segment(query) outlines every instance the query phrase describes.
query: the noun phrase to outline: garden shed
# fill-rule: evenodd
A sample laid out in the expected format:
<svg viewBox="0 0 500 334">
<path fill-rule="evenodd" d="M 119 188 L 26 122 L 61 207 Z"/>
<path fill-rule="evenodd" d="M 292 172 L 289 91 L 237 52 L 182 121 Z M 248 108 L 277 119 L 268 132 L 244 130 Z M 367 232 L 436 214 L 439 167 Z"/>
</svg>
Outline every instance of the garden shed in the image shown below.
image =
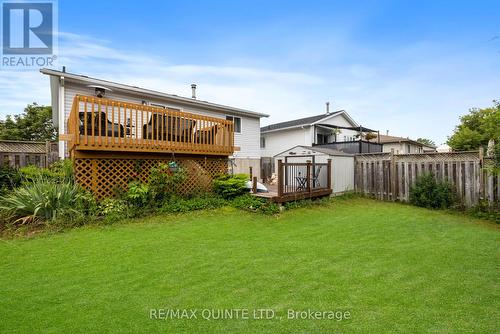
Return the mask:
<svg viewBox="0 0 500 334">
<path fill-rule="evenodd" d="M 319 164 L 326 163 L 330 158 L 332 163 L 331 168 L 331 183 L 332 193 L 336 194 L 340 194 L 344 192 L 354 190 L 354 155 L 327 148 L 303 146 L 296 146 L 274 156 L 274 162 L 277 166 L 279 160 L 288 163 L 302 163 L 311 162 L 313 165 L 317 163 Z"/>
</svg>

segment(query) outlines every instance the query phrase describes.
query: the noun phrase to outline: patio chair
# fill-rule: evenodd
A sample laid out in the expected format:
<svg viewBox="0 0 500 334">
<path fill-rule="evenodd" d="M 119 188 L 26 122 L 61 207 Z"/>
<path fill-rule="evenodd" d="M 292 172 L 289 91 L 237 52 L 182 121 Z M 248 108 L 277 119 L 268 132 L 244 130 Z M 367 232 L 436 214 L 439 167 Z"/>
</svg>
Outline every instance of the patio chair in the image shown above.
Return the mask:
<svg viewBox="0 0 500 334">
<path fill-rule="evenodd" d="M 92 132 L 92 114 L 89 112 L 86 113 L 86 118 L 84 112 L 79 112 L 79 131 L 80 135 L 88 135 L 108 137 L 113 137 L 113 131 L 115 137 L 125 137 L 124 125 L 112 122 L 107 118 L 105 112 L 100 112 L 101 117 L 99 122 L 99 113 L 94 111 L 94 128 Z M 87 130 L 85 134 L 85 122 L 87 126 Z M 100 123 L 100 134 L 99 131 L 99 125 Z M 106 130 L 106 123 L 107 125 L 107 133 Z"/>
<path fill-rule="evenodd" d="M 197 130 L 195 136 L 195 142 L 201 144 L 215 144 L 215 138 L 216 138 L 219 127 L 218 125 L 213 125 L 213 126 Z"/>
<path fill-rule="evenodd" d="M 185 142 L 190 141 L 190 136 L 193 132 L 196 122 L 195 120 L 178 117 L 175 117 L 157 113 L 154 113 L 147 124 L 143 125 L 143 138 L 155 140 L 159 139 L 165 141 Z"/>
<path fill-rule="evenodd" d="M 312 180 L 313 188 L 319 187 L 321 186 L 320 184 L 319 177 L 321 170 L 323 166 L 322 165 L 318 165 L 320 166 L 317 166 L 316 171 L 313 171 Z"/>
</svg>

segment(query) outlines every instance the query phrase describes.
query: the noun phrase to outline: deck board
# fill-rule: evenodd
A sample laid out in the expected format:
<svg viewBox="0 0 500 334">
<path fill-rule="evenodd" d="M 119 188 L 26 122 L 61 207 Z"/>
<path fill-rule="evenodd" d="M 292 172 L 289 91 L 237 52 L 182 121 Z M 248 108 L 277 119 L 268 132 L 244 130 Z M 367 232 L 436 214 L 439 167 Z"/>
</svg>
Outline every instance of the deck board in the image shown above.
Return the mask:
<svg viewBox="0 0 500 334">
<path fill-rule="evenodd" d="M 272 191 L 265 193 L 259 193 L 251 194 L 254 196 L 268 199 L 273 202 L 277 203 L 281 203 L 299 200 L 305 199 L 309 199 L 327 196 L 332 193 L 332 189 L 321 189 L 317 190 L 313 190 L 312 192 L 304 192 L 290 193 L 279 196 L 277 192 Z"/>
</svg>

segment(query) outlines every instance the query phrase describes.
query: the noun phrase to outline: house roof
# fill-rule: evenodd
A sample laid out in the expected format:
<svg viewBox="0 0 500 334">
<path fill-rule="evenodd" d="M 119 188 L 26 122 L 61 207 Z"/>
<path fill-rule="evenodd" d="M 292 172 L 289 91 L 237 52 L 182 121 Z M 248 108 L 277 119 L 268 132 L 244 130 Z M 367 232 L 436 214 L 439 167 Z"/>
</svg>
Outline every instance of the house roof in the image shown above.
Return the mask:
<svg viewBox="0 0 500 334">
<path fill-rule="evenodd" d="M 174 94 L 169 94 L 157 91 L 119 83 L 77 74 L 44 68 L 40 70 L 40 72 L 47 75 L 61 77 L 73 80 L 106 87 L 107 88 L 114 88 L 120 90 L 131 91 L 136 93 L 160 98 L 180 103 L 222 111 L 227 111 L 243 115 L 254 117 L 267 117 L 270 115 L 244 109 L 232 107 L 224 105 L 209 102 L 186 97 L 182 97 Z"/>
<path fill-rule="evenodd" d="M 261 132 L 264 132 L 284 129 L 287 128 L 292 128 L 302 126 L 311 125 L 324 119 L 338 114 L 345 113 L 341 109 L 340 111 L 332 112 L 328 114 L 325 113 L 313 116 L 282 122 L 269 125 L 261 127 Z"/>
<path fill-rule="evenodd" d="M 298 145 L 283 151 L 273 156 L 275 157 L 279 156 L 286 152 L 299 148 L 312 151 L 323 153 L 328 155 L 337 156 L 353 156 L 353 154 L 351 154 L 329 148 L 319 147 L 314 146 L 314 147 L 302 145 Z"/>
<path fill-rule="evenodd" d="M 394 136 L 384 135 L 380 135 L 380 143 L 382 144 L 407 142 L 416 145 L 428 147 L 435 148 L 434 146 L 430 146 L 416 141 L 409 138 Z M 372 142 L 378 142 L 378 136 L 376 136 L 376 137 L 370 140 Z"/>
<path fill-rule="evenodd" d="M 346 153 L 341 151 L 329 148 L 320 147 L 316 147 L 316 146 L 311 147 L 303 146 L 312 150 L 330 155 L 337 156 L 353 156 L 353 154 Z"/>
<path fill-rule="evenodd" d="M 4 153 L 23 153 L 42 154 L 46 153 L 47 150 L 45 142 L 18 141 L 4 140 L 0 140 L 0 152 Z"/>
</svg>

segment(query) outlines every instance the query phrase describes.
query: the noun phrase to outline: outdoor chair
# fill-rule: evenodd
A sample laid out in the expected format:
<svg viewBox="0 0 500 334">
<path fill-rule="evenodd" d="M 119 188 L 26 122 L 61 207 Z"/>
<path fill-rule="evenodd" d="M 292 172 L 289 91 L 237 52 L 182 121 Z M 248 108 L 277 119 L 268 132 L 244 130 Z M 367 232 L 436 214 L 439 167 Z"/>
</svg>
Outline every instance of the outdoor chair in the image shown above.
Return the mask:
<svg viewBox="0 0 500 334">
<path fill-rule="evenodd" d="M 215 144 L 215 140 L 218 130 L 219 126 L 217 125 L 197 130 L 195 135 L 195 139 L 196 143 L 205 144 Z"/>
<path fill-rule="evenodd" d="M 114 132 L 115 137 L 125 137 L 124 126 L 120 124 L 112 122 L 107 118 L 105 112 L 100 112 L 101 117 L 99 119 L 99 113 L 94 112 L 94 126 L 92 129 L 92 114 L 89 112 L 86 113 L 86 118 L 84 112 L 79 112 L 79 131 L 80 135 L 90 135 L 97 136 L 112 137 Z M 85 134 L 85 122 L 87 127 Z M 99 123 L 100 125 L 100 133 L 99 130 Z M 106 124 L 107 126 L 107 133 L 106 130 Z"/>
<path fill-rule="evenodd" d="M 313 188 L 319 187 L 321 186 L 320 184 L 319 177 L 322 167 L 322 165 L 319 165 L 316 169 L 316 171 L 313 171 L 312 180 Z"/>
<path fill-rule="evenodd" d="M 143 138 L 155 140 L 159 139 L 163 141 L 188 142 L 195 126 L 196 121 L 179 117 L 175 117 L 157 113 L 154 112 L 148 123 L 143 125 Z"/>
</svg>

